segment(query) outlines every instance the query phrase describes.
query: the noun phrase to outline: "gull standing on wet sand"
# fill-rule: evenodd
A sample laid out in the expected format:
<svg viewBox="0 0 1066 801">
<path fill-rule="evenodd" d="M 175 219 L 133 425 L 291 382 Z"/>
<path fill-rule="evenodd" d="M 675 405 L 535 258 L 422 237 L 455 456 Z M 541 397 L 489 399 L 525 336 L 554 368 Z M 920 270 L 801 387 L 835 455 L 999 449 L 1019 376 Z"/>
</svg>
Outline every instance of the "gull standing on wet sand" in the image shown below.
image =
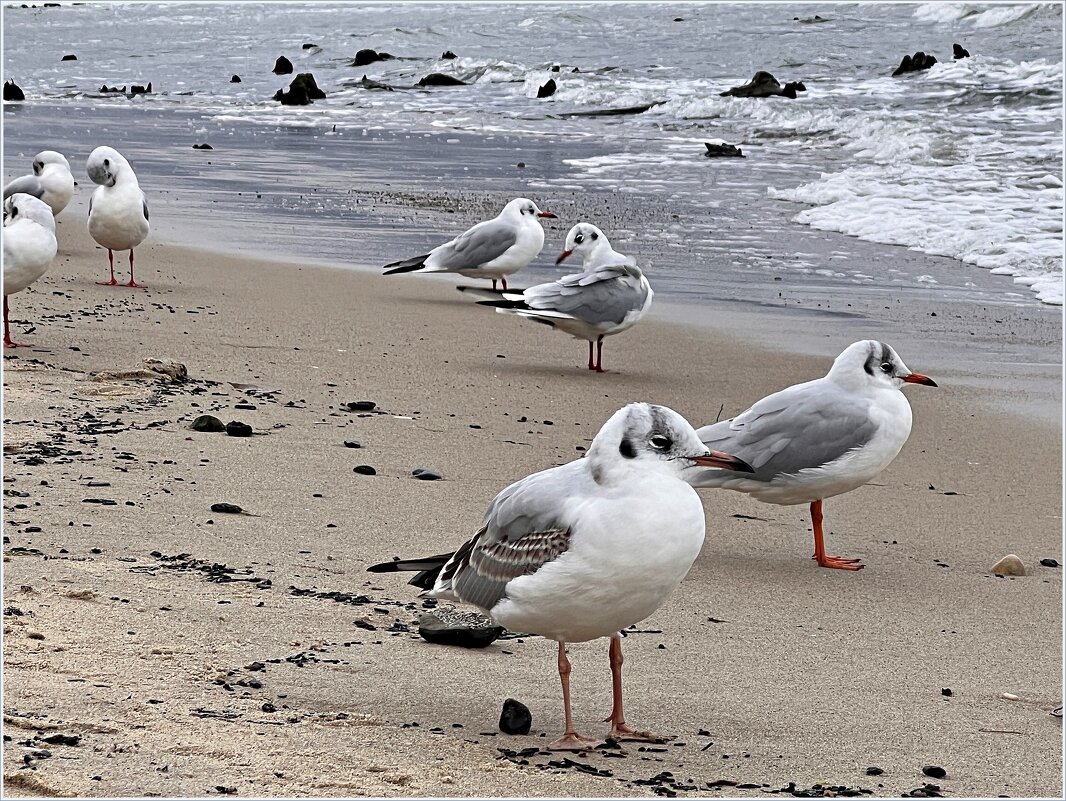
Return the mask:
<svg viewBox="0 0 1066 801">
<path fill-rule="evenodd" d="M 420 571 L 410 582 L 432 597 L 472 604 L 512 631 L 530 632 L 558 642 L 558 666 L 564 703 L 565 733 L 547 747 L 554 750 L 585 750 L 599 743 L 576 733 L 571 714 L 566 644 L 609 637 L 613 695 L 611 738 L 653 740 L 659 737 L 629 728 L 624 719 L 621 688 L 621 630 L 653 614 L 680 583 L 700 552 L 706 530 L 701 499 L 683 478 L 696 467 L 751 470 L 731 455 L 707 450 L 681 415 L 666 407 L 634 402 L 617 411 L 598 432 L 584 458 L 530 475 L 507 487 L 490 504 L 481 529 L 455 552 L 432 557 L 387 562 L 369 567 L 370 572 Z"/>
<path fill-rule="evenodd" d="M 73 195 L 75 183 L 68 161 L 61 153 L 49 150 L 38 152 L 32 163 L 32 174 L 17 178 L 8 183 L 3 190 L 4 200 L 17 193 L 25 193 L 43 201 L 50 207 L 53 216 L 57 215 L 67 206 Z"/>
<path fill-rule="evenodd" d="M 8 296 L 23 290 L 42 276 L 53 260 L 57 251 L 54 217 L 51 208 L 44 202 L 26 193 L 15 193 L 4 201 L 4 210 L 2 246 L 3 264 L 3 290 L 4 348 L 25 347 L 11 340 L 9 326 L 9 307 Z"/>
<path fill-rule="evenodd" d="M 128 161 L 116 150 L 110 147 L 97 147 L 89 156 L 86 167 L 89 176 L 98 186 L 90 200 L 88 219 L 89 232 L 97 243 L 107 249 L 110 267 L 110 280 L 98 283 L 113 286 L 118 284 L 114 272 L 114 250 L 129 250 L 130 279 L 126 287 L 142 287 L 134 279 L 134 248 L 143 242 L 149 232 L 149 212 L 144 194 L 141 190 L 135 173 Z"/>
<path fill-rule="evenodd" d="M 497 217 L 477 224 L 454 239 L 433 249 L 427 254 L 385 265 L 383 275 L 409 272 L 430 273 L 457 273 L 467 277 L 490 279 L 495 290 L 498 279 L 507 288 L 506 276 L 515 273 L 530 263 L 541 251 L 544 241 L 544 231 L 537 218 L 556 218 L 551 211 L 541 211 L 533 201 L 525 198 L 516 198 L 508 203 Z"/>
<path fill-rule="evenodd" d="M 604 337 L 620 333 L 635 325 L 649 309 L 654 295 L 649 283 L 633 259 L 615 251 L 601 229 L 589 223 L 579 223 L 568 232 L 563 251 L 556 260 L 557 265 L 574 253 L 582 256 L 584 272 L 563 277 L 556 281 L 533 286 L 520 293 L 500 293 L 498 300 L 478 301 L 482 305 L 495 307 L 498 312 L 518 315 L 553 327 L 589 343 L 588 369 L 602 373 L 602 350 Z"/>
<path fill-rule="evenodd" d="M 910 371 L 890 346 L 870 339 L 850 344 L 836 359 L 825 377 L 790 387 L 766 397 L 736 417 L 697 430 L 697 435 L 706 446 L 724 449 L 751 464 L 754 474 L 742 476 L 713 471 L 691 474 L 690 483 L 695 487 L 725 488 L 743 492 L 763 502 L 784 505 L 809 503 L 814 533 L 814 558 L 821 567 L 860 570 L 860 560 L 825 555 L 822 524 L 822 500 L 862 487 L 889 466 L 908 439 L 912 423 L 911 407 L 901 390 L 905 383 L 938 386 L 930 377 Z"/>
</svg>

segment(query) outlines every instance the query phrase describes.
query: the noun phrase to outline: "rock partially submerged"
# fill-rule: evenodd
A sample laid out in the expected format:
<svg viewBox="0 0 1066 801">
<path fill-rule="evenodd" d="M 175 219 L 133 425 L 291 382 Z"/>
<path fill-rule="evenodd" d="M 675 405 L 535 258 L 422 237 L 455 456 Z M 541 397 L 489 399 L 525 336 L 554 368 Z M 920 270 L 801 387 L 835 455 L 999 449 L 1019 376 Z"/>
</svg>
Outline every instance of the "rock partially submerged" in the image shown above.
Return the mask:
<svg viewBox="0 0 1066 801">
<path fill-rule="evenodd" d="M 538 88 L 537 99 L 546 98 L 554 95 L 557 90 L 557 85 L 554 79 L 549 79 L 545 84 Z"/>
<path fill-rule="evenodd" d="M 444 87 L 449 86 L 460 86 L 467 85 L 466 82 L 452 76 L 441 73 L 430 73 L 419 80 L 417 85 L 421 87 L 436 86 Z"/>
<path fill-rule="evenodd" d="M 239 75 L 235 74 L 233 74 L 230 79 L 230 83 L 240 83 L 243 81 L 242 80 Z"/>
<path fill-rule="evenodd" d="M 312 73 L 299 73 L 291 82 L 287 90 L 278 90 L 272 99 L 280 102 L 284 105 L 307 105 L 317 99 L 323 99 L 327 96 L 318 86 Z"/>
<path fill-rule="evenodd" d="M 353 60 L 347 66 L 365 66 L 380 61 L 387 60 L 391 60 L 396 57 L 384 51 L 376 51 L 369 48 L 358 50 Z"/>
<path fill-rule="evenodd" d="M 902 59 L 900 65 L 893 71 L 892 76 L 897 76 L 913 72 L 927 70 L 937 63 L 937 59 L 932 54 L 928 54 L 923 51 L 917 51 L 912 55 L 905 55 Z"/>
<path fill-rule="evenodd" d="M 292 62 L 287 58 L 283 56 L 279 56 L 272 70 L 274 74 L 283 75 L 292 74 L 294 70 Z"/>
<path fill-rule="evenodd" d="M 497 639 L 506 630 L 489 618 L 476 612 L 466 612 L 440 608 L 424 613 L 418 619 L 419 635 L 428 642 L 470 648 L 484 648 Z"/>
<path fill-rule="evenodd" d="M 23 90 L 12 80 L 4 83 L 3 90 L 3 101 L 25 101 L 25 96 Z"/>
<path fill-rule="evenodd" d="M 957 60 L 970 57 L 970 53 L 961 45 L 957 43 L 953 43 L 953 58 Z"/>
<path fill-rule="evenodd" d="M 760 98 L 775 96 L 781 96 L 794 100 L 797 96 L 797 92 L 806 91 L 805 85 L 801 82 L 792 82 L 782 85 L 769 71 L 757 71 L 749 82 L 720 93 L 720 96 L 726 96 Z"/>
<path fill-rule="evenodd" d="M 449 50 L 445 50 L 442 54 L 440 58 L 442 60 L 452 60 L 457 58 L 456 54 Z"/>
<path fill-rule="evenodd" d="M 131 85 L 130 90 L 130 95 L 145 94 L 152 93 L 152 83 L 148 82 L 146 86 L 138 85 Z"/>
<path fill-rule="evenodd" d="M 394 87 L 385 83 L 370 79 L 364 74 L 360 80 L 355 85 L 368 90 L 377 91 L 394 91 Z"/>
<path fill-rule="evenodd" d="M 713 142 L 705 142 L 706 151 L 705 156 L 710 157 L 737 157 L 744 158 L 744 155 L 739 147 L 723 142 L 711 143 Z"/>
</svg>

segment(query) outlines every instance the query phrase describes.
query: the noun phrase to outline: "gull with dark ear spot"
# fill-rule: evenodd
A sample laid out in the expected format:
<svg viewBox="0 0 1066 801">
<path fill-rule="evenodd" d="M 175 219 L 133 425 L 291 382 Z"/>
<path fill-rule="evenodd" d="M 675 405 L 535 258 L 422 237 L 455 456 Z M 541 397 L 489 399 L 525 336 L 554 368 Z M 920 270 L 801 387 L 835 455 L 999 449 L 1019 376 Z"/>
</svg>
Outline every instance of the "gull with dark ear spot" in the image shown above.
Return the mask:
<svg viewBox="0 0 1066 801">
<path fill-rule="evenodd" d="M 556 265 L 575 253 L 582 258 L 584 271 L 531 287 L 521 292 L 502 292 L 494 299 L 478 302 L 502 313 L 512 314 L 544 324 L 588 342 L 588 369 L 602 373 L 602 351 L 604 338 L 628 330 L 644 316 L 650 307 L 654 293 L 646 277 L 633 259 L 614 250 L 602 230 L 589 223 L 579 223 L 571 229 Z M 474 294 L 489 294 L 485 291 L 474 290 Z"/>
<path fill-rule="evenodd" d="M 743 476 L 718 470 L 701 471 L 691 475 L 692 486 L 734 489 L 764 502 L 785 505 L 809 503 L 814 533 L 814 558 L 821 567 L 855 570 L 863 568 L 859 560 L 826 555 L 823 539 L 822 500 L 862 487 L 889 466 L 908 439 L 912 423 L 911 407 L 901 390 L 905 383 L 938 386 L 931 378 L 911 371 L 889 345 L 871 339 L 850 344 L 836 359 L 826 376 L 771 394 L 732 419 L 698 429 L 697 434 L 708 447 L 725 449 L 748 462 L 755 472 Z"/>
<path fill-rule="evenodd" d="M 47 204 L 28 194 L 16 193 L 4 200 L 2 248 L 3 260 L 3 291 L 4 349 L 23 346 L 11 340 L 9 324 L 9 295 L 22 291 L 42 276 L 52 262 L 57 252 L 57 244 L 52 210 Z"/>
<path fill-rule="evenodd" d="M 491 279 L 494 290 L 499 280 L 507 288 L 507 276 L 520 270 L 536 258 L 542 249 L 544 241 L 544 231 L 538 219 L 557 217 L 553 212 L 540 210 L 534 202 L 525 198 L 516 198 L 508 203 L 497 217 L 477 224 L 452 240 L 436 247 L 426 254 L 385 265 L 383 275 L 411 272 L 424 273 L 456 273 L 467 277 Z"/>
<path fill-rule="evenodd" d="M 110 147 L 97 147 L 89 156 L 86 167 L 90 178 L 99 185 L 90 199 L 88 219 L 89 231 L 94 240 L 108 251 L 110 270 L 110 280 L 98 283 L 113 286 L 118 284 L 114 272 L 114 250 L 129 250 L 130 280 L 124 286 L 136 288 L 143 286 L 134 280 L 134 248 L 142 243 L 149 234 L 149 215 L 147 203 L 132 166 L 118 151 Z"/>
<path fill-rule="evenodd" d="M 32 173 L 13 180 L 4 186 L 3 193 L 4 200 L 17 193 L 25 193 L 41 200 L 49 206 L 54 216 L 58 214 L 67 206 L 73 195 L 75 184 L 68 161 L 61 153 L 49 150 L 38 152 L 32 161 Z"/>
<path fill-rule="evenodd" d="M 685 479 L 691 472 L 706 468 L 751 471 L 749 466 L 729 454 L 708 450 L 682 416 L 669 408 L 634 402 L 615 413 L 598 432 L 584 458 L 527 476 L 500 492 L 489 506 L 480 529 L 454 552 L 416 559 L 396 560 L 370 566 L 370 572 L 417 571 L 411 582 L 431 597 L 474 604 L 510 630 L 537 634 L 557 642 L 565 721 L 565 733 L 547 747 L 553 750 L 586 750 L 599 742 L 577 734 L 572 717 L 566 644 L 608 637 L 613 694 L 610 738 L 660 741 L 655 735 L 629 727 L 624 718 L 621 688 L 621 630 L 652 615 L 681 582 L 701 549 L 705 534 L 704 513 L 699 497 Z"/>
</svg>

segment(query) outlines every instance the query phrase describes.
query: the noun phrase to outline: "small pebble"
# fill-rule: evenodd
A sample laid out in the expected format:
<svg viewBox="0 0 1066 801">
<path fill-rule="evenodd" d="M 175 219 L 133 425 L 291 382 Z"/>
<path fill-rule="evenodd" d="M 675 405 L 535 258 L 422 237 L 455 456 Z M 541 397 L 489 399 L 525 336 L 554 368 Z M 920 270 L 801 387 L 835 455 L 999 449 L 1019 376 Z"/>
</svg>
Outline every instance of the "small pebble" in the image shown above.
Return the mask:
<svg viewBox="0 0 1066 801">
<path fill-rule="evenodd" d="M 531 713 L 527 706 L 513 698 L 509 698 L 504 701 L 499 722 L 499 728 L 504 734 L 524 735 L 529 733 L 532 723 Z"/>
<path fill-rule="evenodd" d="M 353 401 L 346 404 L 347 408 L 352 411 L 369 411 L 376 408 L 376 403 L 372 401 Z"/>
<path fill-rule="evenodd" d="M 440 480 L 444 477 L 438 472 L 430 469 L 422 468 L 417 468 L 412 472 L 412 476 L 420 480 L 429 481 Z"/>
<path fill-rule="evenodd" d="M 376 475 L 377 472 L 375 468 L 369 465 L 359 465 L 353 468 L 355 473 L 365 475 Z"/>
<path fill-rule="evenodd" d="M 361 448 L 362 446 L 360 442 L 355 440 L 346 440 L 343 445 L 347 448 L 351 448 L 355 449 L 357 448 Z"/>
<path fill-rule="evenodd" d="M 243 511 L 242 507 L 234 504 L 226 503 L 216 503 L 211 505 L 210 509 L 212 512 L 223 513 L 238 514 Z"/>
<path fill-rule="evenodd" d="M 1040 564 L 1043 566 L 1052 568 L 1059 567 L 1059 563 L 1056 559 L 1052 558 L 1044 558 L 1040 560 Z"/>
<path fill-rule="evenodd" d="M 941 692 L 943 696 L 949 697 L 953 696 L 953 692 L 951 688 L 943 688 L 942 687 Z"/>
<path fill-rule="evenodd" d="M 947 771 L 942 767 L 934 765 L 927 765 L 922 768 L 923 774 L 930 777 L 940 779 L 946 777 Z"/>
<path fill-rule="evenodd" d="M 866 775 L 874 776 L 881 775 L 884 773 L 883 769 L 875 766 L 871 766 L 865 770 Z"/>
<path fill-rule="evenodd" d="M 245 423 L 237 421 L 231 421 L 225 425 L 225 430 L 227 435 L 235 437 L 250 437 L 253 433 L 252 427 Z"/>
<path fill-rule="evenodd" d="M 991 569 L 992 573 L 1007 576 L 1026 576 L 1026 571 L 1024 565 L 1018 556 L 1014 554 L 1008 554 L 996 563 Z"/>
</svg>

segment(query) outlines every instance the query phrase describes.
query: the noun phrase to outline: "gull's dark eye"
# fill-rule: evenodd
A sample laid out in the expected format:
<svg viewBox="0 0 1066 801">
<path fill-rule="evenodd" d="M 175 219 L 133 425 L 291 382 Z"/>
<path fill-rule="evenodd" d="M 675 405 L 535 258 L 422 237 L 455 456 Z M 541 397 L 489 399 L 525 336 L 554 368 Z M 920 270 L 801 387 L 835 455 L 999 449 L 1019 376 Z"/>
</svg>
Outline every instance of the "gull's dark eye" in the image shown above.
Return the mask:
<svg viewBox="0 0 1066 801">
<path fill-rule="evenodd" d="M 585 237 L 581 234 L 577 234 L 574 239 L 575 244 L 579 244 L 583 242 Z"/>
<path fill-rule="evenodd" d="M 592 233 L 591 234 L 591 238 L 594 240 L 598 239 L 598 234 L 594 232 Z"/>
<path fill-rule="evenodd" d="M 894 369 L 892 364 L 888 362 L 885 362 L 880 365 L 880 369 L 885 373 L 888 374 L 892 374 Z"/>
<path fill-rule="evenodd" d="M 532 207 L 527 207 L 525 211 L 531 215 L 535 215 L 535 209 Z"/>
<path fill-rule="evenodd" d="M 103 163 L 106 168 L 107 165 L 108 167 L 110 163 L 109 159 L 104 159 Z"/>
<path fill-rule="evenodd" d="M 673 444 L 671 439 L 665 435 L 657 434 L 650 437 L 650 443 L 652 447 L 661 450 L 666 450 Z"/>
</svg>

